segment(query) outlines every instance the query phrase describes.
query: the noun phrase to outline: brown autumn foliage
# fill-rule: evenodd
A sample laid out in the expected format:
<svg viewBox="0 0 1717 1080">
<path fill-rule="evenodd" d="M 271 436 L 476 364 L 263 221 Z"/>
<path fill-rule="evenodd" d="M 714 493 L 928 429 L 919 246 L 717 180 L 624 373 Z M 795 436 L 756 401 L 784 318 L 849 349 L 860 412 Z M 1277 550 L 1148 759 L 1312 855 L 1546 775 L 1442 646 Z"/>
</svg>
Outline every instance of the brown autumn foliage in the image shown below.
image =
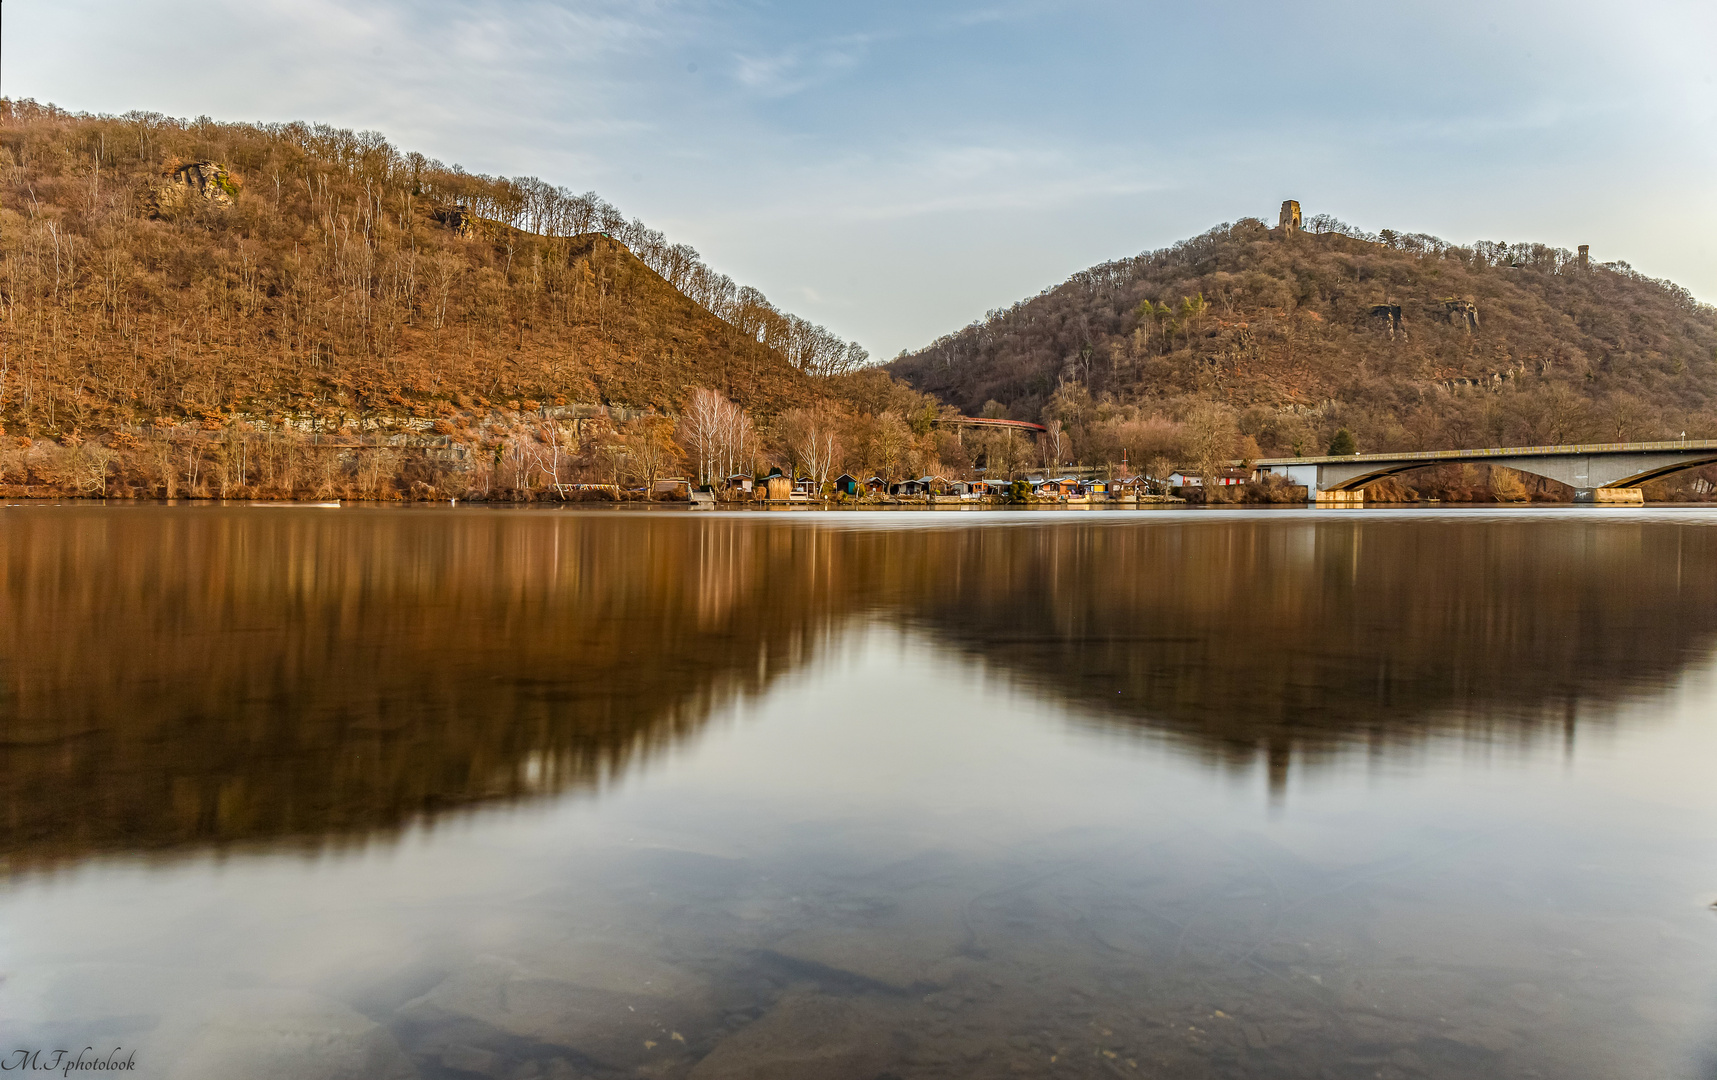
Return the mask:
<svg viewBox="0 0 1717 1080">
<path fill-rule="evenodd" d="M 1636 440 L 1717 435 L 1717 312 L 1674 284 L 1646 278 L 1620 262 L 1597 264 L 1543 244 L 1482 243 L 1462 248 L 1425 235 L 1367 234 L 1323 216 L 1310 221 L 1314 231 L 1288 235 L 1249 218 L 1166 248 L 1095 267 L 890 363 L 889 371 L 969 412 L 991 402 L 1016 419 L 1059 419 L 1072 431 L 1078 460 L 1101 464 L 1117 440 L 1095 435 L 1095 427 L 1147 420 L 1184 421 L 1202 401 L 1221 402 L 1266 455 L 1319 454 L 1344 426 L 1370 451 Z"/>
<path fill-rule="evenodd" d="M 625 423 L 638 412 L 672 413 L 696 387 L 710 387 L 762 416 L 828 399 L 827 378 L 864 364 L 864 350 L 772 305 L 591 193 L 576 195 L 534 179 L 478 176 L 393 148 L 380 135 L 298 124 L 263 125 L 174 120 L 150 113 L 83 117 L 31 102 L 0 101 L 0 426 L 0 481 L 84 494 L 459 494 L 469 483 L 446 476 L 484 460 L 515 484 L 526 463 L 566 443 L 573 460 L 597 453 L 584 436 Z"/>
</svg>

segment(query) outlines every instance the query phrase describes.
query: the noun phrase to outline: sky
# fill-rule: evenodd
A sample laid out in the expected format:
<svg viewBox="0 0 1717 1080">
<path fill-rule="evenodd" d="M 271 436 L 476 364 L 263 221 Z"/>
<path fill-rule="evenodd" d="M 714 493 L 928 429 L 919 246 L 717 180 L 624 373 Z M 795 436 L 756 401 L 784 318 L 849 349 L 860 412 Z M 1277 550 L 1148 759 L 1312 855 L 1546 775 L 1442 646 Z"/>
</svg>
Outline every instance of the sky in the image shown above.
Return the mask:
<svg viewBox="0 0 1717 1080">
<path fill-rule="evenodd" d="M 782 306 L 860 342 L 880 359 L 919 346 L 1099 262 L 1140 253 L 1249 215 L 1273 222 L 1284 198 L 1367 229 L 1577 246 L 1717 299 L 1717 4 L 1679 0 L 1399 3 L 950 2 L 781 3 L 714 0 L 12 0 L 0 42 L 0 93 L 94 113 L 150 112 L 249 121 L 307 120 L 382 132 L 397 146 L 489 174 L 532 175 L 577 191 L 593 190 Z"/>
</svg>

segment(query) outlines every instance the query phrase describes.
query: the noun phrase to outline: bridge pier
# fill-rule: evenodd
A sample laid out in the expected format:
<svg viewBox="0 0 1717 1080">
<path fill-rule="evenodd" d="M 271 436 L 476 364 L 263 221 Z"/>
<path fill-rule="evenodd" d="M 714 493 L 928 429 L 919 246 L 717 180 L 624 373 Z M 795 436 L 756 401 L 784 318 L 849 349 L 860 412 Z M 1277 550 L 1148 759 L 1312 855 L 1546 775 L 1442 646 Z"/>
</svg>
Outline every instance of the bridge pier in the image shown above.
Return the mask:
<svg viewBox="0 0 1717 1080">
<path fill-rule="evenodd" d="M 1317 490 L 1313 497 L 1315 505 L 1335 507 L 1364 507 L 1364 495 L 1363 490 Z"/>
<path fill-rule="evenodd" d="M 1574 501 L 1578 504 L 1613 505 L 1644 505 L 1643 489 L 1636 487 L 1627 488 L 1591 488 L 1577 489 Z"/>
</svg>

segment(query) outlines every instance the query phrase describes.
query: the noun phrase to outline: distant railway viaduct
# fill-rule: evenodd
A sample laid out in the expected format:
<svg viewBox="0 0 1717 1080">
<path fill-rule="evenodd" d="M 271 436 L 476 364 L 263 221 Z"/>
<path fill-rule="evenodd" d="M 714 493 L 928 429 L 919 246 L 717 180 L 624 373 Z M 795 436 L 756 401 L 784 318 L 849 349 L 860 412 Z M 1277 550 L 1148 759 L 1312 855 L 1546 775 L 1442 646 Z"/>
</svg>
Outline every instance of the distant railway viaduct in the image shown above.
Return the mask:
<svg viewBox="0 0 1717 1080">
<path fill-rule="evenodd" d="M 1045 425 L 1033 422 L 983 417 L 940 417 L 932 421 L 935 426 L 959 429 L 972 429 L 1011 430 L 1029 436 L 1042 435 L 1048 431 Z"/>
</svg>

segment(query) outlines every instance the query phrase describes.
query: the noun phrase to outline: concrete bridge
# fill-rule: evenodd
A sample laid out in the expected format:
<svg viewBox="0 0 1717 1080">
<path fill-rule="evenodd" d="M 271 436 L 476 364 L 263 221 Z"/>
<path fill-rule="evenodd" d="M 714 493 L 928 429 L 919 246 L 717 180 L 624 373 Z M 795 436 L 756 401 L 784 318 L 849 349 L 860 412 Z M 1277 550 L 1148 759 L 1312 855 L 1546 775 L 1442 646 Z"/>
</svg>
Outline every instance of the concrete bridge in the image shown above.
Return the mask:
<svg viewBox="0 0 1717 1080">
<path fill-rule="evenodd" d="M 1256 462 L 1258 470 L 1286 477 L 1290 483 L 1306 486 L 1314 501 L 1337 504 L 1362 502 L 1361 487 L 1379 480 L 1429 466 L 1464 463 L 1498 465 L 1561 482 L 1575 489 L 1575 502 L 1642 503 L 1641 484 L 1690 468 L 1717 463 L 1717 440 L 1683 440 L 1662 442 L 1591 444 L 1266 459 Z"/>
</svg>

